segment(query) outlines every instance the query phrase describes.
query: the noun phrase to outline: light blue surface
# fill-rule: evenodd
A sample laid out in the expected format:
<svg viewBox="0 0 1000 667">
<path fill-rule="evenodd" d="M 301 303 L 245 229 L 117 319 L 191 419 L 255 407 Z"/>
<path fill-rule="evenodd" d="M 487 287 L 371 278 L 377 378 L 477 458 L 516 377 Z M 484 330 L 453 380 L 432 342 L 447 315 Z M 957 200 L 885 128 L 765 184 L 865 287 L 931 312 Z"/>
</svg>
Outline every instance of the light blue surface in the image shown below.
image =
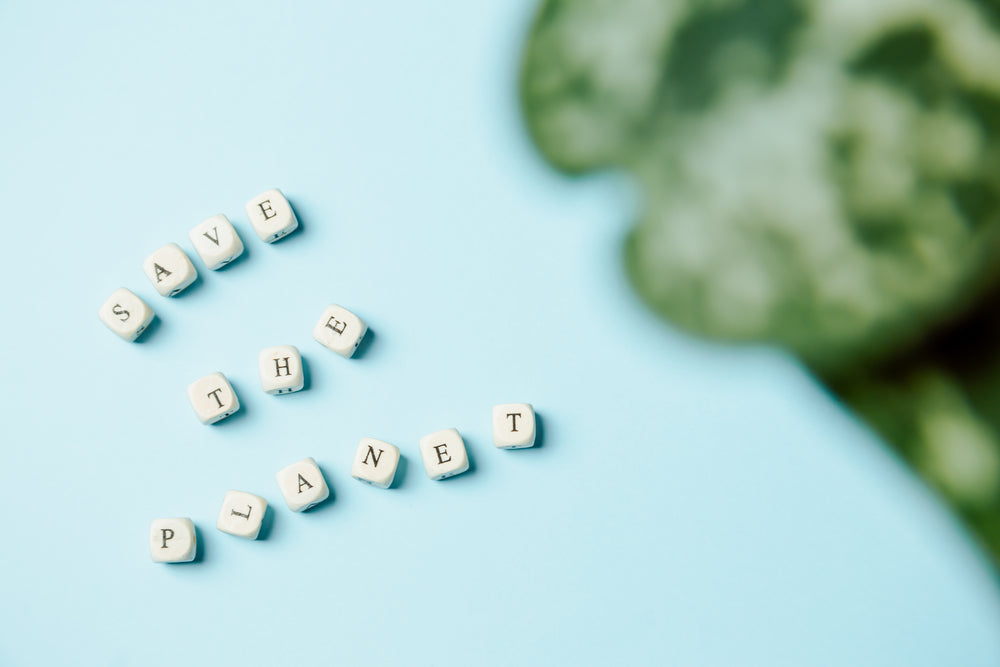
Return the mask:
<svg viewBox="0 0 1000 667">
<path fill-rule="evenodd" d="M 17 2 L 0 4 L 0 207 L 4 219 L 3 460 L 0 466 L 0 665 L 359 664 L 997 665 L 1000 661 L 1000 604 L 994 577 L 949 516 L 885 449 L 792 361 L 771 350 L 718 348 L 674 334 L 636 303 L 618 261 L 630 191 L 614 178 L 568 183 L 546 170 L 523 137 L 514 94 L 519 48 L 533 2 L 349 3 L 294 7 L 246 2 L 103 6 Z M 218 211 L 230 215 L 248 247 L 247 257 L 172 300 L 159 297 L 140 271 L 145 254 L 171 240 L 191 251 L 186 230 Z M 347 305 L 370 323 L 374 335 L 363 358 L 345 361 L 311 341 L 311 326 L 330 301 Z M 304 456 L 316 457 L 334 490 L 334 501 L 301 516 L 286 510 L 273 477 L 278 469 Z M 150 563 L 146 538 L 151 518 L 189 515 L 199 527 L 204 561 L 175 567 Z M 125 344 L 99 324 L 97 306 L 122 284 L 152 304 L 162 323 L 140 344 Z M 255 373 L 258 349 L 273 344 L 299 345 L 312 377 L 307 391 L 277 398 L 261 393 Z M 415 444 L 423 434 L 454 425 L 467 437 L 474 470 L 444 483 L 425 478 Z M 223 495 L 230 487 L 257 493 L 271 502 L 273 522 L 266 540 L 249 543 L 213 528 Z M 302 230 L 271 247 L 257 241 L 242 210 L 246 200 L 270 187 L 283 188 L 302 220 Z M 531 401 L 544 421 L 544 445 L 536 450 L 496 451 L 489 440 L 491 405 Z M 184 395 L 187 383 L 216 369 L 230 376 L 245 406 L 240 415 L 213 428 L 199 425 Z M 406 461 L 401 488 L 385 491 L 349 479 L 349 462 L 362 435 L 400 445 Z"/>
</svg>

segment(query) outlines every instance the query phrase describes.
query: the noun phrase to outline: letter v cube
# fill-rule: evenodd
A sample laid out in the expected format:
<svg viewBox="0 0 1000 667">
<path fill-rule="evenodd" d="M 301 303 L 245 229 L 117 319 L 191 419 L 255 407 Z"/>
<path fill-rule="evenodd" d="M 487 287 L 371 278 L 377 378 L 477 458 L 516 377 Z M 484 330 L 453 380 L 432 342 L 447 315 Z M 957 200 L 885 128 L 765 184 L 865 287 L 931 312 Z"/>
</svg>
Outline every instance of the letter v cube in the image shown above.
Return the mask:
<svg viewBox="0 0 1000 667">
<path fill-rule="evenodd" d="M 240 256 L 245 249 L 241 239 L 233 226 L 225 215 L 219 214 L 204 221 L 190 230 L 188 235 L 191 242 L 201 259 L 210 270 L 217 270 Z"/>
</svg>

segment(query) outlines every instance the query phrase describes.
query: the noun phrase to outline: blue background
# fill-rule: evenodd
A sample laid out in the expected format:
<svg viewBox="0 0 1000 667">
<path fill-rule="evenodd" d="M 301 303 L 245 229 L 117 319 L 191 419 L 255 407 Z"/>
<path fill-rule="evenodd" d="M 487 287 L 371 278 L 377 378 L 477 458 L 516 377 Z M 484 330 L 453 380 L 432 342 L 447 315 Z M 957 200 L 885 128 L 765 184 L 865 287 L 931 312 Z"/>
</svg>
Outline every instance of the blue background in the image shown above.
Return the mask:
<svg viewBox="0 0 1000 667">
<path fill-rule="evenodd" d="M 1000 661 L 1000 607 L 995 577 L 953 519 L 868 430 L 837 404 L 791 359 L 771 349 L 718 347 L 674 333 L 639 304 L 624 279 L 619 251 L 634 198 L 626 183 L 612 176 L 573 182 L 553 174 L 531 149 L 519 120 L 515 90 L 519 50 L 535 2 L 346 3 L 296 7 L 248 2 L 103 5 L 6 2 L 0 5 L 0 209 L 3 215 L 3 454 L 0 469 L 0 665 L 363 664 L 997 665 Z M 230 216 L 247 245 L 246 257 L 221 272 L 209 272 L 177 299 L 158 297 L 139 267 L 147 253 L 169 241 L 191 250 L 187 229 L 219 211 Z M 317 458 L 333 490 L 334 500 L 301 516 L 286 510 L 273 477 L 280 468 L 307 455 Z M 152 518 L 189 515 L 199 528 L 203 561 L 170 567 L 149 562 L 147 535 Z M 373 329 L 360 358 L 344 360 L 311 341 L 311 327 L 331 301 L 355 310 Z M 427 480 L 415 445 L 421 435 L 454 425 L 465 435 L 475 468 L 448 482 Z M 275 343 L 297 345 L 311 376 L 307 391 L 277 398 L 261 393 L 256 375 L 256 352 Z M 283 189 L 303 222 L 300 231 L 271 247 L 256 240 L 243 211 L 244 202 L 271 186 Z M 137 344 L 125 344 L 98 322 L 96 309 L 123 284 L 153 305 L 160 323 Z M 404 451 L 401 487 L 383 492 L 350 479 L 350 461 L 362 435 L 392 441 Z M 266 539 L 250 543 L 213 528 L 224 493 L 230 487 L 263 495 L 272 505 Z M 498 452 L 489 439 L 493 403 L 533 402 L 543 421 L 542 447 Z M 183 391 L 191 380 L 218 369 L 229 375 L 245 408 L 214 428 L 198 423 Z"/>
</svg>

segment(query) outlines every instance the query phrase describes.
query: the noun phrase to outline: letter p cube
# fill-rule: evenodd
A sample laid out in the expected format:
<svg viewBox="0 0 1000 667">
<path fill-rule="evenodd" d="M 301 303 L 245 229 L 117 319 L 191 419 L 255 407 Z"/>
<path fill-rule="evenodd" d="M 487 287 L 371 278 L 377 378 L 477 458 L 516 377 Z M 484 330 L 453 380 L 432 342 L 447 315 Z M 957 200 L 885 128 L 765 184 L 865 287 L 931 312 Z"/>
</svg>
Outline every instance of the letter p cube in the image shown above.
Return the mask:
<svg viewBox="0 0 1000 667">
<path fill-rule="evenodd" d="M 169 518 L 167 519 L 157 519 L 152 522 L 150 530 L 150 553 L 153 561 L 170 563 L 189 562 L 195 559 L 196 551 L 196 536 L 194 524 L 189 518 Z"/>
</svg>

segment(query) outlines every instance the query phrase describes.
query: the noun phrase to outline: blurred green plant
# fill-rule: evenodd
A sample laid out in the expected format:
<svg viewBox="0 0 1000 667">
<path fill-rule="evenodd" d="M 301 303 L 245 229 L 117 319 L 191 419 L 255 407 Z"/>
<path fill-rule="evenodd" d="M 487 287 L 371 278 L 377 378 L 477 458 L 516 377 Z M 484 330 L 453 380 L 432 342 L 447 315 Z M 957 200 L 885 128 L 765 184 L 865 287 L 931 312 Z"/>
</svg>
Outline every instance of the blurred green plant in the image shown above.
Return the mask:
<svg viewBox="0 0 1000 667">
<path fill-rule="evenodd" d="M 520 100 L 533 141 L 554 166 L 570 175 L 613 168 L 629 172 L 641 186 L 643 208 L 625 243 L 624 260 L 633 285 L 649 305 L 677 327 L 718 340 L 774 342 L 794 352 L 844 401 L 881 433 L 956 510 L 1000 565 L 1000 0 L 544 0 L 532 26 L 523 59 Z"/>
</svg>

